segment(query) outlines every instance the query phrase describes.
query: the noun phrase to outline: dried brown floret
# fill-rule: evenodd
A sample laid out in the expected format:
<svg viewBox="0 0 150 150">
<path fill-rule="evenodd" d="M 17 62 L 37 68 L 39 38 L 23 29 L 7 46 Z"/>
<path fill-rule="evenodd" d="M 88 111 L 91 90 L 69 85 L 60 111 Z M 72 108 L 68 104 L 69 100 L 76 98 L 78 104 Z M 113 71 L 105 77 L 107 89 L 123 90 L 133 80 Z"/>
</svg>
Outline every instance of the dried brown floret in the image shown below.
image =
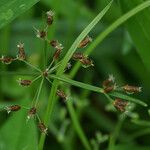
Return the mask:
<svg viewBox="0 0 150 150">
<path fill-rule="evenodd" d="M 125 92 L 130 93 L 138 93 L 142 91 L 142 87 L 133 86 L 127 85 L 126 85 L 122 87 Z"/>
<path fill-rule="evenodd" d="M 41 123 L 38 123 L 38 127 L 42 133 L 47 134 L 47 131 L 48 129 L 43 122 L 39 122 Z"/>
<path fill-rule="evenodd" d="M 65 92 L 61 90 L 57 90 L 57 95 L 63 99 L 66 100 L 67 97 L 65 93 L 63 93 Z"/>
<path fill-rule="evenodd" d="M 29 110 L 28 114 L 27 119 L 34 118 L 34 117 L 36 113 L 36 109 L 37 108 L 33 107 Z"/>
<path fill-rule="evenodd" d="M 26 57 L 24 49 L 24 43 L 20 43 L 17 45 L 18 49 L 18 53 L 17 58 L 20 60 L 25 60 Z"/>
<path fill-rule="evenodd" d="M 59 42 L 56 40 L 52 40 L 49 42 L 52 47 L 56 48 L 57 45 L 59 45 Z"/>
<path fill-rule="evenodd" d="M 51 11 L 49 11 L 45 14 L 47 14 L 47 24 L 50 25 L 54 22 L 53 21 L 54 12 L 50 10 Z"/>
<path fill-rule="evenodd" d="M 83 48 L 87 46 L 92 40 L 92 38 L 88 36 L 86 36 L 80 43 L 78 47 L 79 48 Z"/>
<path fill-rule="evenodd" d="M 59 57 L 62 51 L 62 49 L 57 49 L 54 54 L 53 57 L 54 60 L 57 60 Z"/>
<path fill-rule="evenodd" d="M 13 111 L 17 111 L 21 109 L 21 106 L 17 105 L 11 105 L 13 106 L 8 106 L 5 108 L 7 111 L 9 113 Z"/>
<path fill-rule="evenodd" d="M 19 79 L 18 81 L 21 86 L 30 86 L 32 82 L 31 80 L 25 80 Z"/>
<path fill-rule="evenodd" d="M 83 53 L 79 52 L 77 52 L 73 54 L 72 58 L 75 60 L 79 60 L 84 58 L 85 57 Z"/>
<path fill-rule="evenodd" d="M 114 86 L 107 86 L 109 87 L 105 87 L 104 90 L 105 93 L 108 93 L 114 90 Z"/>
<path fill-rule="evenodd" d="M 112 86 L 114 83 L 115 79 L 113 75 L 109 75 L 109 78 L 105 80 L 104 80 L 102 84 L 104 88 L 110 86 Z"/>
<path fill-rule="evenodd" d="M 10 64 L 16 59 L 9 57 L 5 56 L 7 57 L 2 56 L 0 59 L 1 62 L 8 65 L 9 64 Z"/>
<path fill-rule="evenodd" d="M 121 112 L 125 112 L 127 104 L 128 104 L 128 102 L 120 99 L 119 98 L 115 99 L 115 100 L 113 104 L 116 109 Z"/>
<path fill-rule="evenodd" d="M 45 39 L 47 35 L 47 33 L 46 29 L 42 30 L 36 29 L 34 26 L 34 28 L 36 31 L 36 35 L 38 38 Z"/>
<path fill-rule="evenodd" d="M 83 66 L 83 67 L 88 68 L 86 67 L 94 66 L 93 62 L 89 57 L 85 57 L 79 60 Z"/>
</svg>

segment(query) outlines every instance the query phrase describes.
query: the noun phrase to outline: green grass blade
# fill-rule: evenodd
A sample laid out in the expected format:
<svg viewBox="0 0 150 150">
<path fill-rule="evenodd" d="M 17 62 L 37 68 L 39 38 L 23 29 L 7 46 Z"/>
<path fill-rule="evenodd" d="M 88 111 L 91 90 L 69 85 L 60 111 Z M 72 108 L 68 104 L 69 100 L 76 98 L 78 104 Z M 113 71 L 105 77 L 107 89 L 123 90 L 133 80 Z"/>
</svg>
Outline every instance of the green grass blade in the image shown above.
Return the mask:
<svg viewBox="0 0 150 150">
<path fill-rule="evenodd" d="M 26 11 L 39 1 L 40 0 L 6 0 L 8 1 L 4 0 L 1 0 L 0 3 L 0 28 L 1 28 L 12 21 L 13 20 L 24 12 Z"/>
<path fill-rule="evenodd" d="M 85 54 L 89 55 L 106 37 L 118 27 L 124 23 L 129 19 L 146 8 L 150 6 L 150 1 L 148 0 L 137 6 L 122 16 L 113 23 L 110 26 L 97 36 L 97 37 L 88 48 L 85 52 Z M 79 64 L 81 63 L 77 63 L 72 70 L 70 74 L 71 77 L 74 77 L 78 70 L 81 65 Z M 128 2 L 127 0 L 126 2 Z M 149 56 L 148 54 L 147 56 Z"/>
</svg>

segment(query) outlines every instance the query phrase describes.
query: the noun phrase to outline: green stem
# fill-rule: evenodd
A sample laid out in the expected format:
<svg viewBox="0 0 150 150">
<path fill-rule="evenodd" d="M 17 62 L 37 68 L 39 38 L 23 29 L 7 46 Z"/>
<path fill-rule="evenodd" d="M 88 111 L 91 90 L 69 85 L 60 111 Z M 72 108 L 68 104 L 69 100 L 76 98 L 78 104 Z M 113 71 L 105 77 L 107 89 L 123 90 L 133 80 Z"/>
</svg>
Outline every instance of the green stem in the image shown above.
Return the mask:
<svg viewBox="0 0 150 150">
<path fill-rule="evenodd" d="M 40 69 L 29 63 L 27 61 L 21 60 L 23 62 L 27 65 L 41 73 L 42 71 Z"/>
<path fill-rule="evenodd" d="M 44 44 L 44 69 L 46 67 L 47 61 L 47 41 L 45 39 Z"/>
<path fill-rule="evenodd" d="M 36 108 L 39 100 L 39 98 L 41 91 L 44 79 L 43 77 L 42 80 L 40 84 L 39 89 L 37 95 L 37 97 L 35 101 L 35 106 Z"/>
<path fill-rule="evenodd" d="M 84 133 L 79 123 L 79 120 L 78 119 L 75 111 L 72 104 L 72 100 L 71 99 L 67 101 L 67 107 L 69 111 L 69 113 L 71 117 L 73 124 L 74 127 L 78 135 L 86 150 L 91 150 L 90 145 L 85 135 L 84 134 Z"/>
<path fill-rule="evenodd" d="M 39 79 L 42 75 L 39 75 L 39 76 L 35 78 L 32 82 L 33 83 Z"/>
<path fill-rule="evenodd" d="M 115 129 L 113 133 L 110 137 L 109 145 L 108 150 L 114 150 L 114 147 L 117 139 L 122 125 L 126 117 L 121 115 L 120 114 L 118 122 Z"/>
</svg>

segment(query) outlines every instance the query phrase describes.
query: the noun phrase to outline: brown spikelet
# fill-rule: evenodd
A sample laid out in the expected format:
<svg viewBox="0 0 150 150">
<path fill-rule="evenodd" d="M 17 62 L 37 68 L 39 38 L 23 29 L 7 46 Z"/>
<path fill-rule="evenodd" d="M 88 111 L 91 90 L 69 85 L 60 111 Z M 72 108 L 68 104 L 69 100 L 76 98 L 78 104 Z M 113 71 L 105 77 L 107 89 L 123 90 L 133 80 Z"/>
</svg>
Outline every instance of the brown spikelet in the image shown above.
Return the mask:
<svg viewBox="0 0 150 150">
<path fill-rule="evenodd" d="M 50 10 L 51 11 L 46 12 L 47 16 L 47 25 L 50 25 L 48 26 L 52 25 L 53 22 L 54 12 Z"/>
<path fill-rule="evenodd" d="M 92 38 L 88 36 L 86 36 L 80 43 L 78 47 L 79 48 L 83 48 L 87 46 L 92 40 Z"/>
<path fill-rule="evenodd" d="M 21 109 L 21 106 L 17 105 L 11 105 L 13 106 L 8 106 L 5 108 L 7 111 L 9 113 L 13 111 L 17 111 Z"/>
<path fill-rule="evenodd" d="M 25 52 L 24 49 L 24 43 L 20 43 L 17 45 L 18 49 L 18 53 L 17 58 L 20 60 L 25 60 L 26 58 Z"/>
<path fill-rule="evenodd" d="M 90 58 L 86 57 L 83 58 L 79 60 L 81 63 L 85 68 L 90 66 L 94 66 L 93 62 Z"/>
<path fill-rule="evenodd" d="M 142 91 L 141 88 L 141 87 L 134 86 L 126 85 L 122 87 L 125 92 L 132 93 L 138 93 Z"/>
<path fill-rule="evenodd" d="M 127 101 L 124 101 L 118 98 L 116 98 L 113 104 L 116 109 L 121 112 L 125 112 L 126 108 L 126 107 L 128 103 Z"/>
<path fill-rule="evenodd" d="M 31 80 L 25 80 L 19 79 L 19 81 L 18 81 L 21 86 L 30 86 L 32 82 Z"/>
<path fill-rule="evenodd" d="M 65 100 L 66 100 L 67 97 L 65 93 L 63 93 L 65 92 L 61 90 L 57 90 L 57 95 L 61 98 Z"/>
<path fill-rule="evenodd" d="M 75 60 L 79 60 L 84 58 L 85 57 L 83 53 L 79 52 L 77 52 L 73 54 L 72 58 Z"/>
<path fill-rule="evenodd" d="M 1 62 L 7 65 L 12 63 L 15 59 L 7 56 L 4 57 L 3 55 L 0 59 Z"/>
<path fill-rule="evenodd" d="M 48 129 L 43 122 L 39 122 L 41 123 L 38 123 L 38 127 L 42 133 L 47 134 L 47 131 Z"/>
</svg>

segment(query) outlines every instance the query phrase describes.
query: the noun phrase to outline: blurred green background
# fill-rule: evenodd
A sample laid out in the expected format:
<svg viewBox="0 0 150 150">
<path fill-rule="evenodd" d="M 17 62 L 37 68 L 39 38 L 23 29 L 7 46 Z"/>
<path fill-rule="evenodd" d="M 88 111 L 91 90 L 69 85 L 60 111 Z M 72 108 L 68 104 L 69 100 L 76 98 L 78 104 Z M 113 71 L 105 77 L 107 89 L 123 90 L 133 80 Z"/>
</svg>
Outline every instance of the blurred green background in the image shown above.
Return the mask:
<svg viewBox="0 0 150 150">
<path fill-rule="evenodd" d="M 40 29 L 44 28 L 45 14 L 50 9 L 55 12 L 54 24 L 49 28 L 49 39 L 57 39 L 63 44 L 64 48 L 63 55 L 67 52 L 71 45 L 79 34 L 104 7 L 108 4 L 109 0 L 42 0 L 35 5 L 18 16 L 12 21 L 3 26 L 0 30 L 0 55 L 16 56 L 17 52 L 17 46 L 18 42 L 25 42 L 25 48 L 29 61 L 33 64 L 42 68 L 41 63 L 43 55 L 44 42 L 36 38 L 33 27 Z M 128 23 L 118 28 L 112 33 L 100 44 L 96 47 L 90 56 L 94 60 L 95 67 L 86 68 L 80 68 L 74 79 L 97 86 L 101 86 L 103 80 L 107 78 L 110 73 L 115 76 L 117 84 L 122 85 L 126 83 L 143 87 L 143 92 L 133 96 L 145 101 L 149 105 L 148 99 L 150 95 L 149 91 L 150 87 L 149 68 L 149 64 L 148 60 L 150 56 L 148 51 L 144 51 L 145 48 L 149 49 L 150 35 L 148 30 L 150 23 L 148 14 L 149 8 L 138 15 L 134 20 L 130 19 Z M 105 97 L 102 95 L 81 89 L 72 87 L 71 89 L 75 108 L 82 127 L 87 137 L 92 144 L 95 142 L 95 134 L 100 136 L 99 144 L 99 149 L 108 149 L 109 139 L 109 135 L 113 134 L 119 121 L 118 120 L 119 113 L 113 110 Z M 25 119 L 27 113 L 27 109 L 23 109 L 19 112 L 9 115 L 4 111 L 0 112 L 0 150 L 36 150 L 39 136 L 40 134 L 36 126 L 36 121 L 31 121 L 27 124 Z M 29 108 L 39 83 L 35 83 L 32 87 L 26 88 L 20 88 L 16 81 L 19 78 L 25 78 L 32 79 L 32 76 L 25 76 L 17 73 L 32 72 L 28 67 L 21 63 L 16 62 L 6 66 L 0 62 L 0 108 L 3 110 L 4 106 L 17 103 Z M 124 150 L 129 149 L 142 150 L 146 150 L 150 149 L 150 125 L 148 112 L 148 108 L 144 108 L 140 106 L 136 106 L 131 116 L 123 120 L 121 124 L 121 128 L 118 132 L 115 150 Z M 53 114 L 49 127 L 49 131 L 45 143 L 44 150 L 54 150 L 61 149 L 68 150 L 85 149 L 73 127 L 68 111 L 65 105 L 58 101 Z M 133 5 L 130 4 L 129 0 L 123 0 L 122 3 L 115 1 L 110 9 L 99 24 L 90 32 L 90 36 L 94 39 L 113 22 L 125 12 L 130 9 L 145 1 L 143 0 L 133 0 Z M 39 113 L 42 119 L 44 110 L 46 106 L 50 89 L 48 84 L 44 85 L 40 99 L 40 104 Z M 140 120 L 145 120 L 146 123 L 139 124 L 132 122 L 138 114 Z M 54 50 L 48 47 L 48 57 L 50 62 Z M 140 31 L 144 31 L 147 41 L 142 41 L 144 38 Z M 141 26 L 139 26 L 134 21 L 139 21 Z M 14 74 L 5 73 L 11 70 Z M 126 7 L 126 2 L 128 2 L 130 7 Z M 3 0 L 1 4 L 6 4 Z M 86 48 L 80 50 L 84 52 Z M 144 46 L 142 50 L 142 43 Z"/>
</svg>

